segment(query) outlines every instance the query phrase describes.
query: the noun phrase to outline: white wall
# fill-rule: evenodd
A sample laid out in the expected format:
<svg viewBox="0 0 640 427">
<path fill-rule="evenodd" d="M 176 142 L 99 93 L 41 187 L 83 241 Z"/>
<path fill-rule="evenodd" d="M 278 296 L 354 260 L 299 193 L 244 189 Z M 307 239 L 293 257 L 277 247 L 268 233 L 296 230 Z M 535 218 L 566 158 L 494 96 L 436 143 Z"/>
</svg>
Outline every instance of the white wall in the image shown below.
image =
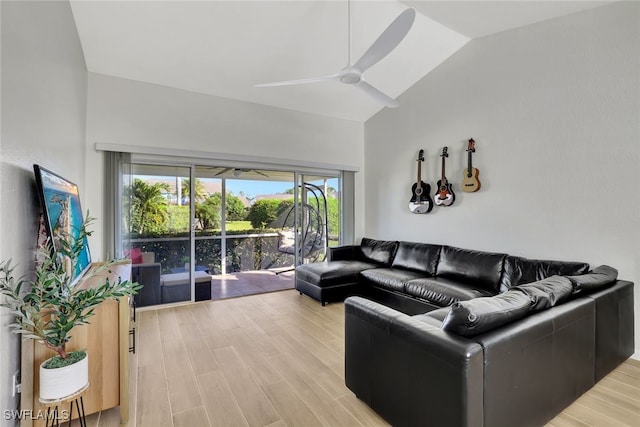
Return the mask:
<svg viewBox="0 0 640 427">
<path fill-rule="evenodd" d="M 619 269 L 620 277 L 640 284 L 640 192 L 638 188 L 640 125 L 640 3 L 622 2 L 475 40 L 399 97 L 400 109 L 383 111 L 365 123 L 365 234 L 376 238 L 431 242 L 539 258 L 587 261 L 593 265 L 608 264 Z M 426 149 L 426 179 L 433 187 L 440 174 L 440 149 L 448 144 L 447 177 L 453 181 L 458 200 L 449 208 L 435 207 L 430 215 L 410 215 L 407 206 L 416 172 L 415 158 L 420 147 Z M 482 188 L 478 193 L 461 193 L 460 184 L 466 161 L 466 140 L 472 136 L 478 144 L 474 162 L 479 169 Z M 636 348 L 640 348 L 640 288 L 635 288 Z"/>
<path fill-rule="evenodd" d="M 18 273 L 22 274 L 32 269 L 37 229 L 39 203 L 35 191 L 33 164 L 38 163 L 76 182 L 82 191 L 84 187 L 84 174 L 87 74 L 83 55 L 68 2 L 3 2 L 1 3 L 2 59 L 2 122 L 0 152 L 0 219 L 0 260 L 11 258 L 18 266 Z M 18 400 L 11 397 L 12 374 L 19 368 L 19 338 L 9 333 L 7 327 L 8 315 L 1 313 L 0 321 L 0 410 L 17 408 Z"/>
<path fill-rule="evenodd" d="M 87 131 L 87 172 L 87 186 L 97 191 L 85 198 L 93 215 L 104 216 L 102 187 L 103 179 L 103 154 L 95 151 L 95 143 L 108 143 L 160 148 L 190 150 L 238 155 L 240 159 L 245 155 L 356 166 L 363 170 L 363 124 L 359 123 L 206 95 L 150 84 L 90 73 L 89 80 Z M 362 217 L 363 195 L 362 187 L 363 173 L 356 173 L 356 218 Z M 102 252 L 99 239 L 92 239 L 92 253 Z M 365 229 L 359 221 L 356 225 L 356 234 L 361 235 Z"/>
</svg>

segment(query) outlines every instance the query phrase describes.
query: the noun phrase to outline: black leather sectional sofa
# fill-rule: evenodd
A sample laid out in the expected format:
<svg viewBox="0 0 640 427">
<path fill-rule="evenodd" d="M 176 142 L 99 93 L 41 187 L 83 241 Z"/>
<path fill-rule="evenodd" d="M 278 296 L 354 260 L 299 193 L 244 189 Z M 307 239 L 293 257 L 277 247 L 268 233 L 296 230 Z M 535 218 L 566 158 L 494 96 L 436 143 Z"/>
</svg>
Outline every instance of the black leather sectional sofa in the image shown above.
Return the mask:
<svg viewBox="0 0 640 427">
<path fill-rule="evenodd" d="M 365 238 L 360 245 L 332 248 L 329 262 L 303 265 L 296 269 L 296 289 L 322 302 L 348 297 L 345 302 L 345 381 L 352 391 L 394 426 L 482 426 L 486 427 L 539 426 L 550 420 L 634 352 L 633 283 L 617 279 L 617 270 L 604 265 L 590 271 L 587 263 L 534 260 L 505 254 L 476 251 L 446 246 L 407 242 L 380 241 Z"/>
</svg>

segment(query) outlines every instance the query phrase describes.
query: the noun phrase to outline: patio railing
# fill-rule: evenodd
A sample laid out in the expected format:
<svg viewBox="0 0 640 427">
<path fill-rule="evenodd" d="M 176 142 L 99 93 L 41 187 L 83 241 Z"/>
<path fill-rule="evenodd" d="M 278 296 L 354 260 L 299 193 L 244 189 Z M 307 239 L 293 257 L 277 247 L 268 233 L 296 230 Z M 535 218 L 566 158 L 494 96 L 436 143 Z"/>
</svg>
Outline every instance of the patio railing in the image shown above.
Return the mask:
<svg viewBox="0 0 640 427">
<path fill-rule="evenodd" d="M 219 235 L 195 237 L 195 264 L 197 269 L 206 269 L 212 274 L 218 274 L 222 272 L 222 263 L 225 262 L 226 272 L 251 271 L 291 266 L 294 262 L 294 256 L 277 251 L 279 235 L 275 232 L 266 232 L 264 233 L 232 234 L 226 235 L 226 248 L 224 257 L 222 251 L 222 241 L 223 237 Z M 184 268 L 185 264 L 189 262 L 189 236 L 161 236 L 130 239 L 130 248 L 140 248 L 142 252 L 153 252 L 155 256 L 155 261 L 161 263 L 162 273 L 168 273 L 178 268 Z"/>
</svg>

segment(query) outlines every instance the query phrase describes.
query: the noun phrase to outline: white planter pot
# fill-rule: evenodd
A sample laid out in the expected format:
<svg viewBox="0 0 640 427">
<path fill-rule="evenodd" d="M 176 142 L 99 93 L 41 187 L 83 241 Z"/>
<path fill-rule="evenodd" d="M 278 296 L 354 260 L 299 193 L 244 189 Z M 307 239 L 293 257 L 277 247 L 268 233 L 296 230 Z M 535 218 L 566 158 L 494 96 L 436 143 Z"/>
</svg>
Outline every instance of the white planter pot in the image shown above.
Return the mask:
<svg viewBox="0 0 640 427">
<path fill-rule="evenodd" d="M 43 367 L 48 361 L 43 362 L 40 366 L 40 390 L 39 392 L 41 400 L 52 400 L 61 399 L 69 396 L 80 390 L 88 384 L 89 380 L 89 372 L 88 353 L 83 359 L 74 364 L 60 368 L 50 369 L 46 369 Z"/>
</svg>

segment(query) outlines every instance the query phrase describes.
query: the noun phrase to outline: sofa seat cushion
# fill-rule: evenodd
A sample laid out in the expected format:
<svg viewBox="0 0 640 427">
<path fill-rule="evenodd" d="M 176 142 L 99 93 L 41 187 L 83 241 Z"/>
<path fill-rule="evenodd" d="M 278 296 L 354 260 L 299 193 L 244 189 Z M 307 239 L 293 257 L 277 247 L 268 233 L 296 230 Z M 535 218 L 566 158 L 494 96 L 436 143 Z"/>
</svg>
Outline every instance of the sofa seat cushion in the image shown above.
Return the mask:
<svg viewBox="0 0 640 427">
<path fill-rule="evenodd" d="M 385 266 L 390 266 L 394 256 L 398 247 L 398 241 L 383 241 L 366 238 L 362 238 L 360 248 L 363 261 L 381 264 Z"/>
<path fill-rule="evenodd" d="M 444 278 L 420 278 L 408 281 L 405 285 L 405 293 L 412 296 L 425 300 L 435 305 L 442 307 L 449 306 L 455 302 L 469 300 L 478 297 L 491 296 L 495 294 L 487 290 L 475 288 L 471 285 Z"/>
<path fill-rule="evenodd" d="M 589 271 L 589 264 L 581 262 L 571 262 L 544 260 L 530 259 L 514 256 L 507 256 L 504 262 L 504 271 L 500 283 L 500 291 L 503 292 L 517 285 L 538 281 L 551 276 L 558 275 L 566 276 L 573 275 L 581 275 Z"/>
<path fill-rule="evenodd" d="M 529 312 L 531 305 L 531 297 L 518 289 L 514 289 L 492 297 L 478 298 L 472 300 L 453 303 L 448 314 L 441 325 L 443 329 L 461 336 L 470 337 L 492 330 L 498 327 L 515 321 L 525 317 Z"/>
<path fill-rule="evenodd" d="M 364 270 L 376 268 L 377 264 L 368 263 L 360 261 L 334 261 L 330 262 L 311 263 L 301 265 L 296 268 L 296 279 L 305 281 L 320 287 L 326 287 L 337 286 L 348 283 L 353 283 L 357 281 L 359 273 Z"/>
<path fill-rule="evenodd" d="M 585 274 L 566 277 L 572 282 L 574 289 L 574 293 L 590 292 L 610 285 L 617 280 L 618 272 L 615 268 L 606 265 L 602 265 Z"/>
<path fill-rule="evenodd" d="M 401 292 L 405 292 L 405 283 L 413 279 L 424 277 L 424 273 L 408 270 L 389 268 L 375 268 L 377 269 L 366 270 L 361 272 L 361 276 L 370 283 L 385 289 Z"/>
<path fill-rule="evenodd" d="M 391 267 L 407 269 L 424 272 L 426 275 L 435 276 L 440 254 L 441 246 L 437 245 L 407 242 L 400 242 Z"/>
<path fill-rule="evenodd" d="M 503 264 L 506 254 L 485 252 L 458 248 L 447 246 L 443 246 L 440 253 L 440 257 L 437 269 L 437 276 L 471 284 L 479 288 L 482 288 L 496 293 L 498 291 L 503 268 Z"/>
</svg>

